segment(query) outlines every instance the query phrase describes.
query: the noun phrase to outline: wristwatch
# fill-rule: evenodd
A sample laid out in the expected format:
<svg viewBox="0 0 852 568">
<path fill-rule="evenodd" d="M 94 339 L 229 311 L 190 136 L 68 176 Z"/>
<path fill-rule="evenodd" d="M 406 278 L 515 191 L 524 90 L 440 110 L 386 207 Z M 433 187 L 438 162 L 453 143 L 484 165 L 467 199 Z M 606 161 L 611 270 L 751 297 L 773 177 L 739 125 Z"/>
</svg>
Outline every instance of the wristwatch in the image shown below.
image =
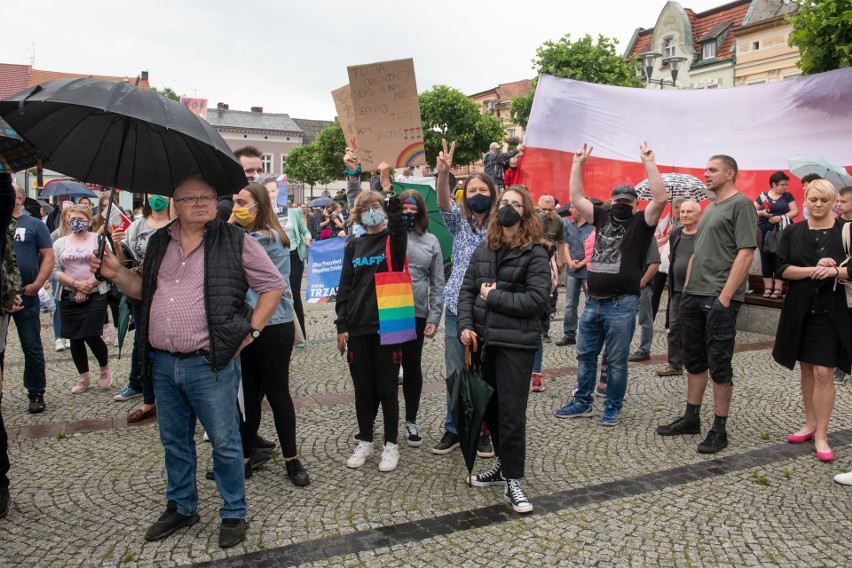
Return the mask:
<svg viewBox="0 0 852 568">
<path fill-rule="evenodd" d="M 261 330 L 256 329 L 252 329 L 250 335 L 251 335 L 253 339 L 257 339 L 261 333 Z"/>
</svg>

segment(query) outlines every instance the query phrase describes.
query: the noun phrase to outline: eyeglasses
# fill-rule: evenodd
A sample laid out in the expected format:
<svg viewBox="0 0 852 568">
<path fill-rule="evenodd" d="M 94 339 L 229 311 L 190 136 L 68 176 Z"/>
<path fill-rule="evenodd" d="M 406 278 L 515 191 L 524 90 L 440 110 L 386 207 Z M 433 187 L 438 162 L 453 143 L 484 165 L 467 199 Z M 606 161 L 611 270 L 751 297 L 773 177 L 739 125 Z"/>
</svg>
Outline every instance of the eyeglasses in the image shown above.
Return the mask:
<svg viewBox="0 0 852 568">
<path fill-rule="evenodd" d="M 360 214 L 365 214 L 372 210 L 373 211 L 383 211 L 383 206 L 379 204 L 375 204 L 370 207 L 363 207 L 359 209 Z"/>
<path fill-rule="evenodd" d="M 515 210 L 519 210 L 523 208 L 523 204 L 516 202 L 510 202 L 506 200 L 502 200 L 497 203 L 501 207 L 508 205 L 512 206 Z"/>
<path fill-rule="evenodd" d="M 203 195 L 182 197 L 182 198 L 173 199 L 173 202 L 179 204 L 185 204 L 194 206 L 200 202 L 202 205 L 206 205 L 215 200 L 216 196 L 208 194 Z"/>
</svg>

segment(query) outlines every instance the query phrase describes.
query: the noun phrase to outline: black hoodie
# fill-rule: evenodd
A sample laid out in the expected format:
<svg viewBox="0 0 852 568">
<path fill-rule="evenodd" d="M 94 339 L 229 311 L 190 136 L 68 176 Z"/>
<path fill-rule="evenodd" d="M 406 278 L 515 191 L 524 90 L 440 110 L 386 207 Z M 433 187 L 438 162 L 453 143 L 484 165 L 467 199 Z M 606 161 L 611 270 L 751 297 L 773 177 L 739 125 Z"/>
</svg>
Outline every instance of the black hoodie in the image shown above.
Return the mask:
<svg viewBox="0 0 852 568">
<path fill-rule="evenodd" d="M 351 237 L 345 247 L 343 263 L 336 299 L 337 326 L 338 334 L 347 332 L 352 336 L 377 334 L 379 330 L 379 320 L 374 276 L 378 272 L 387 272 L 386 243 L 389 237 L 394 272 L 402 271 L 407 249 L 407 232 L 398 198 L 393 197 L 387 201 L 386 209 L 388 214 L 387 229 L 375 234 L 365 234 L 359 237 Z"/>
</svg>

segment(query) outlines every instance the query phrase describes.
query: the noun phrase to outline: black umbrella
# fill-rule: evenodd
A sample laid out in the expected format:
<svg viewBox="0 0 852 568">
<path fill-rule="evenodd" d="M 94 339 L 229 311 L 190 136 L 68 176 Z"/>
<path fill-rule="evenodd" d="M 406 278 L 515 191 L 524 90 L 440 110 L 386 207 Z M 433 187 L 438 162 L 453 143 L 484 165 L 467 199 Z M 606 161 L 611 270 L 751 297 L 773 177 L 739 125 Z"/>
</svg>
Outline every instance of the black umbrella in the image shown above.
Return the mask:
<svg viewBox="0 0 852 568">
<path fill-rule="evenodd" d="M 8 173 L 23 170 L 37 165 L 37 157 L 34 148 L 22 139 L 20 135 L 6 122 L 0 119 L 0 173 Z"/>
<path fill-rule="evenodd" d="M 470 477 L 476 457 L 483 416 L 495 389 L 484 381 L 479 370 L 479 365 L 472 360 L 472 354 L 477 351 L 477 342 L 474 337 L 471 345 L 465 347 L 465 363 L 463 369 L 455 372 L 447 378 L 447 388 L 450 394 L 450 403 L 453 420 L 457 428 L 461 450 L 468 470 L 468 484 L 472 483 Z"/>
<path fill-rule="evenodd" d="M 0 102 L 0 115 L 21 137 L 35 148 L 45 167 L 81 181 L 116 187 L 141 193 L 170 195 L 179 182 L 191 176 L 201 176 L 222 195 L 233 194 L 246 185 L 245 175 L 232 150 L 209 124 L 178 102 L 167 99 L 152 91 L 123 82 L 114 82 L 91 78 L 55 80 L 26 89 Z"/>
</svg>

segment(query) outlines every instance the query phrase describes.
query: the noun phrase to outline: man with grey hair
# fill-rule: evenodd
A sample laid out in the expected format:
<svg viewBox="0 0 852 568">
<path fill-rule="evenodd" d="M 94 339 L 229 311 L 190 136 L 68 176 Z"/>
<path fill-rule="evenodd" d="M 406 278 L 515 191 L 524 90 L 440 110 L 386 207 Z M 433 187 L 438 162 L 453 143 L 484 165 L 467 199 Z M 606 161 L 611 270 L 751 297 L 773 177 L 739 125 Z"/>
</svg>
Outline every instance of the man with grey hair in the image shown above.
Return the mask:
<svg viewBox="0 0 852 568">
<path fill-rule="evenodd" d="M 522 154 L 524 149 L 522 144 L 515 149 L 508 152 L 500 152 L 501 146 L 498 142 L 494 142 L 490 144 L 489 150 L 483 158 L 483 164 L 485 172 L 495 183 L 500 190 L 504 189 L 504 171 L 512 157 Z"/>
<path fill-rule="evenodd" d="M 197 416 L 208 435 L 213 447 L 213 466 L 217 488 L 224 502 L 219 511 L 222 521 L 219 536 L 219 547 L 229 548 L 245 539 L 247 509 L 244 478 L 252 469 L 244 462 L 237 406 L 237 395 L 240 378 L 238 355 L 244 347 L 258 338 L 278 305 L 286 284 L 259 242 L 242 229 L 217 218 L 216 191 L 202 179 L 193 177 L 177 185 L 173 201 L 177 219 L 151 236 L 140 273 L 122 266 L 107 248 L 102 261 L 93 256 L 91 268 L 113 282 L 126 294 L 142 301 L 139 329 L 141 374 L 151 374 L 157 400 L 160 438 L 165 451 L 167 509 L 145 534 L 146 541 L 159 540 L 199 521 L 194 434 Z M 260 295 L 253 311 L 245 299 L 249 287 Z"/>
<path fill-rule="evenodd" d="M 700 204 L 693 200 L 687 200 L 680 203 L 680 226 L 674 229 L 669 238 L 669 269 L 668 276 L 669 294 L 667 312 L 667 319 L 668 365 L 655 371 L 658 376 L 683 375 L 682 342 L 682 335 L 679 316 L 680 303 L 686 278 L 688 265 L 693 254 L 696 233 L 701 214 Z"/>
</svg>

